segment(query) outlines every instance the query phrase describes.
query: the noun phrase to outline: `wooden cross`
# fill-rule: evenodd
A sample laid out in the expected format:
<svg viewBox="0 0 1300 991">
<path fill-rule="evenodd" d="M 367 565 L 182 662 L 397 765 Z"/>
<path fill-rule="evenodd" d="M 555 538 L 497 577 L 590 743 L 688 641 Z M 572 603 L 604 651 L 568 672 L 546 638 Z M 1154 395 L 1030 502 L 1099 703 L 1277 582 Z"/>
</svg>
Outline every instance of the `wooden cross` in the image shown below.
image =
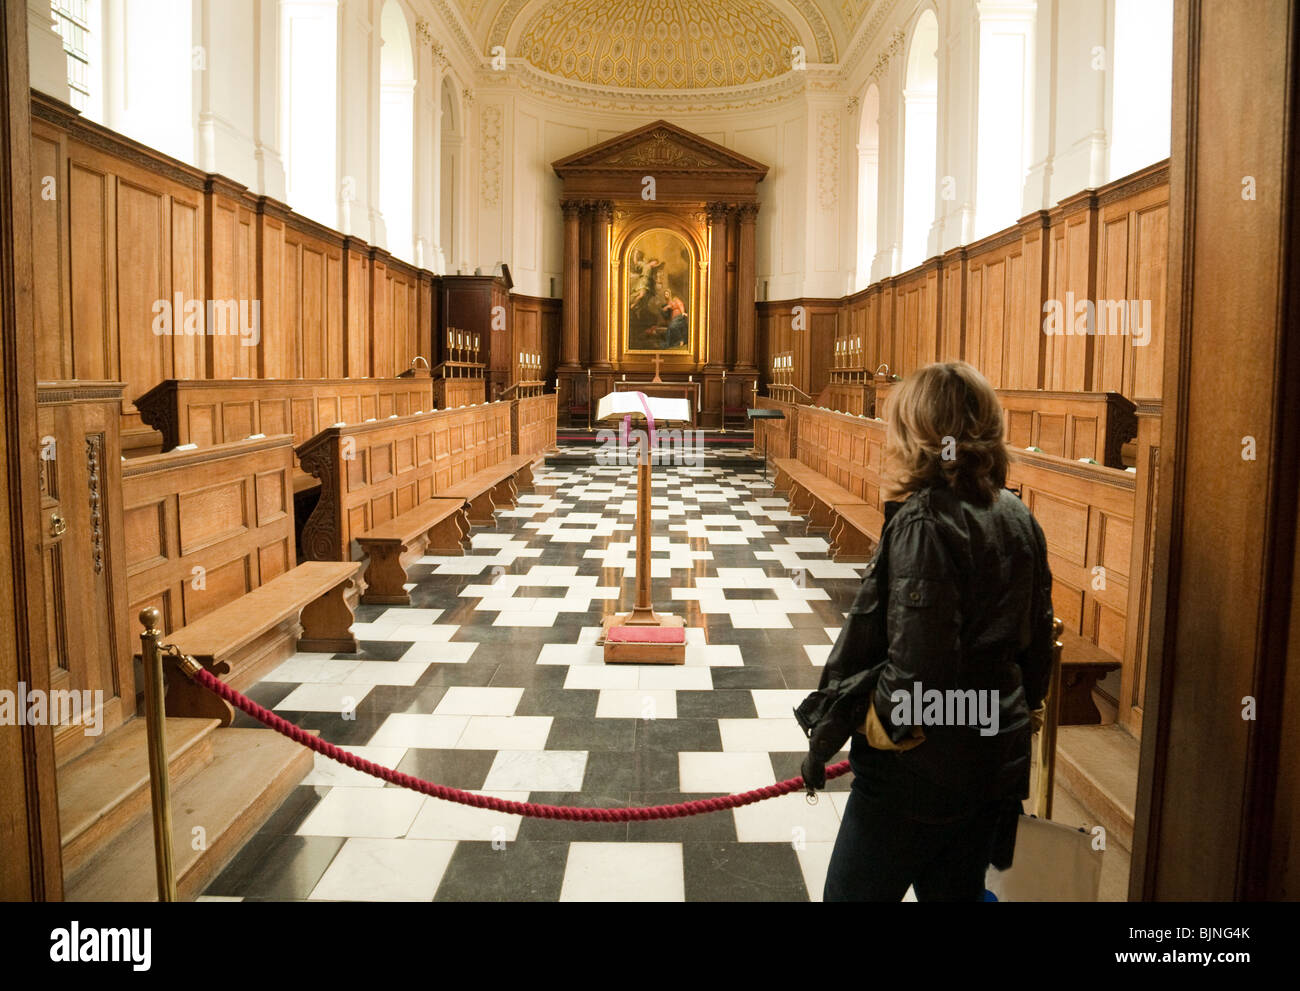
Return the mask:
<svg viewBox="0 0 1300 991">
<path fill-rule="evenodd" d="M 655 373 L 653 381 L 655 383 L 663 382 L 660 376 L 660 369 L 662 362 L 662 356 L 656 353 L 654 357 L 655 367 Z"/>
</svg>

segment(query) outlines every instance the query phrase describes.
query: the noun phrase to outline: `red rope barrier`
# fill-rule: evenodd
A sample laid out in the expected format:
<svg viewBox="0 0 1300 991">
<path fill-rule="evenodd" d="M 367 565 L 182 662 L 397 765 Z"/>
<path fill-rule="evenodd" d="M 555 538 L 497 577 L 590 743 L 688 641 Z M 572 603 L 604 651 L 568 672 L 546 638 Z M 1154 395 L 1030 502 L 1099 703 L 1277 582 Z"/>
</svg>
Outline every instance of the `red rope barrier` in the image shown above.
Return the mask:
<svg viewBox="0 0 1300 991">
<path fill-rule="evenodd" d="M 304 730 L 261 706 L 221 681 L 204 668 L 193 672 L 194 680 L 266 726 L 326 757 L 380 779 L 432 797 L 483 809 L 536 818 L 591 822 L 627 822 L 678 818 L 735 808 L 803 789 L 803 777 L 796 777 L 744 793 L 661 806 L 621 808 L 580 808 L 511 801 L 473 793 L 430 782 L 381 766 L 350 753 Z M 849 761 L 825 768 L 828 781 L 849 772 Z"/>
</svg>

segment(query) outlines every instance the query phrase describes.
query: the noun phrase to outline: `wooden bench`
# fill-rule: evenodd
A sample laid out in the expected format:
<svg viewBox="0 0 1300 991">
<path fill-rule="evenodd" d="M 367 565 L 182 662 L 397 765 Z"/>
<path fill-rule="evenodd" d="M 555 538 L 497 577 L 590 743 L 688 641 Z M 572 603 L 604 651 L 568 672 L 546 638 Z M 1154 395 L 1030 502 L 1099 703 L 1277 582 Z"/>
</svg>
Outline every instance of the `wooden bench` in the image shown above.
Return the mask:
<svg viewBox="0 0 1300 991">
<path fill-rule="evenodd" d="M 777 480 L 774 484 L 774 490 L 788 492 L 789 512 L 808 517 L 808 531 L 830 531 L 834 526 L 836 506 L 863 505 L 862 498 L 834 483 L 813 469 L 794 459 L 776 459 Z"/>
<path fill-rule="evenodd" d="M 543 453 L 556 447 L 557 427 L 557 416 L 556 395 L 552 393 L 521 398 L 512 401 L 512 454 L 539 456 Z"/>
<path fill-rule="evenodd" d="M 833 559 L 837 561 L 869 559 L 878 545 L 885 520 L 881 511 L 867 504 L 840 504 L 833 507 L 835 518 L 829 536 Z"/>
<path fill-rule="evenodd" d="M 1008 445 L 1020 449 L 1035 447 L 1046 453 L 1074 461 L 1090 458 L 1110 467 L 1121 468 L 1125 466 L 1122 453 L 1124 445 L 1137 436 L 1136 404 L 1115 392 L 1067 392 L 1036 390 L 998 390 L 998 396 L 1004 411 Z"/>
<path fill-rule="evenodd" d="M 436 497 L 451 498 L 450 489 L 478 473 L 510 459 L 510 403 L 504 402 L 362 423 L 329 426 L 297 449 L 302 467 L 321 481 L 320 498 L 302 529 L 303 556 L 311 560 L 342 561 L 358 559 L 361 553 L 356 538 Z"/>
<path fill-rule="evenodd" d="M 1101 679 L 1111 672 L 1121 670 L 1122 662 L 1093 643 L 1074 632 L 1063 632 L 1059 638 L 1063 648 L 1061 657 L 1062 675 L 1059 721 L 1061 725 L 1090 725 L 1102 723 L 1102 717 L 1093 695 L 1093 690 Z"/>
<path fill-rule="evenodd" d="M 470 527 L 464 498 L 434 498 L 393 519 L 359 535 L 356 540 L 369 561 L 365 572 L 366 588 L 361 600 L 368 604 L 408 604 L 411 598 L 406 587 L 409 565 L 428 551 L 442 555 L 463 554 Z"/>
<path fill-rule="evenodd" d="M 533 458 L 529 455 L 514 455 L 505 461 L 479 472 L 448 488 L 442 495 L 463 499 L 467 506 L 468 517 L 471 524 L 486 526 L 494 524 L 496 510 L 501 507 L 512 506 L 517 502 L 519 488 L 532 488 L 531 466 Z"/>
<path fill-rule="evenodd" d="M 175 643 L 242 691 L 295 650 L 335 652 L 357 649 L 350 629 L 360 567 L 355 564 L 298 564 L 295 556 L 292 506 L 293 447 L 290 435 L 141 457 L 121 464 L 128 610 L 133 616 L 146 606 L 159 609 L 165 642 Z M 175 683 L 177 702 L 168 701 L 170 715 L 216 715 L 228 722 L 230 713 L 223 703 L 213 712 L 210 693 L 194 694 Z"/>
<path fill-rule="evenodd" d="M 359 643 L 351 631 L 354 610 L 348 601 L 362 565 L 352 562 L 307 562 L 165 637 L 164 642 L 175 645 L 220 677 L 231 672 L 231 660 L 285 628 L 301 627 L 296 646 L 299 651 L 332 653 L 357 651 Z M 169 715 L 214 716 L 228 726 L 233 716 L 229 706 L 206 689 L 191 682 L 172 665 L 167 666 L 167 708 Z M 246 670 L 226 680 L 241 689 L 257 680 Z"/>
<path fill-rule="evenodd" d="M 165 380 L 135 400 L 143 422 L 161 432 L 164 451 L 190 442 L 202 447 L 241 440 L 251 435 L 292 433 L 296 445 L 303 443 L 329 424 L 408 415 L 433 409 L 433 382 L 428 376 L 366 379 L 249 379 Z"/>
</svg>

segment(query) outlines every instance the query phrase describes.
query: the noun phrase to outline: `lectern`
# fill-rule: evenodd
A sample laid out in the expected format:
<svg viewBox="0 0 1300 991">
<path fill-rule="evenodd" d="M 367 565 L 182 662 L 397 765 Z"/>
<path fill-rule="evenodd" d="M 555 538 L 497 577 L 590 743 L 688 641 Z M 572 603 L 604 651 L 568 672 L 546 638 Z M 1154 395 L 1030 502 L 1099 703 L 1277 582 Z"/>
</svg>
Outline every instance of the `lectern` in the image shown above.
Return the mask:
<svg viewBox="0 0 1300 991">
<path fill-rule="evenodd" d="M 785 419 L 785 415 L 781 410 L 772 408 L 749 408 L 747 414 L 751 423 L 755 420 L 766 420 Z M 763 432 L 763 479 L 766 483 L 767 457 L 767 428 Z"/>
<path fill-rule="evenodd" d="M 685 664 L 685 623 L 680 617 L 654 613 L 651 589 L 651 452 L 657 448 L 655 429 L 658 424 L 688 422 L 691 414 L 689 402 L 684 399 L 648 397 L 643 393 L 615 391 L 602 398 L 597 407 L 597 419 L 602 422 L 622 421 L 624 442 L 630 438 L 632 424 L 644 425 L 645 431 L 638 446 L 635 583 L 635 605 L 629 615 L 608 617 L 602 626 L 605 663 L 640 663 Z"/>
</svg>

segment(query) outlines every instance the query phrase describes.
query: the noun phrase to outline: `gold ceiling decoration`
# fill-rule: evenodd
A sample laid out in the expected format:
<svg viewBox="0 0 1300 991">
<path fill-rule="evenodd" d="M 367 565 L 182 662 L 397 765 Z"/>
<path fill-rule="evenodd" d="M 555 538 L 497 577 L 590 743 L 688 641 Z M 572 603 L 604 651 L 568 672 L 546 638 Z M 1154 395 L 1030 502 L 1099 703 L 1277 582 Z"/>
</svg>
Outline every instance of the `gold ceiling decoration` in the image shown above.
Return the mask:
<svg viewBox="0 0 1300 991">
<path fill-rule="evenodd" d="M 746 85 L 781 76 L 791 68 L 792 50 L 801 43 L 798 33 L 787 19 L 762 0 L 556 0 L 544 6 L 525 27 L 517 47 L 518 54 L 546 73 L 581 82 L 621 88 L 687 89 Z M 816 61 L 816 53 L 807 52 L 807 61 Z"/>
</svg>

